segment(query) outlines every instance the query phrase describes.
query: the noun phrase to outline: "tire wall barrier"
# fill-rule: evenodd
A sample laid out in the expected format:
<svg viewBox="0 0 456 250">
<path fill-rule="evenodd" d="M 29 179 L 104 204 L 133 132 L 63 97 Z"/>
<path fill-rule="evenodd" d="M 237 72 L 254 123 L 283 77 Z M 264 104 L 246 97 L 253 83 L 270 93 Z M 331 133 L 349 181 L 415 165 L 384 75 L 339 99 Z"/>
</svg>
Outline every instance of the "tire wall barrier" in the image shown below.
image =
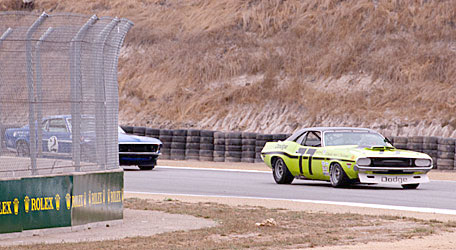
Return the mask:
<svg viewBox="0 0 456 250">
<path fill-rule="evenodd" d="M 179 130 L 157 129 L 143 127 L 121 126 L 128 133 L 138 135 L 154 137 L 160 139 L 163 143 L 160 159 L 190 160 L 194 160 L 224 162 L 245 162 L 250 163 L 257 162 L 262 162 L 260 153 L 266 142 L 284 140 L 292 134 L 266 134 L 247 132 L 225 132 L 205 130 L 197 130 L 193 129 L 185 130 Z M 425 153 L 433 158 L 434 169 L 449 170 L 456 170 L 455 146 L 456 142 L 456 138 L 446 138 L 431 136 L 415 136 L 409 137 L 396 136 L 389 138 L 394 146 L 399 149 L 411 150 Z"/>
<path fill-rule="evenodd" d="M 74 226 L 101 221 L 118 220 L 123 218 L 123 171 L 117 170 L 113 171 L 43 176 L 29 177 L 0 180 L 0 229 L 0 233 L 20 232 L 26 230 L 49 228 Z"/>
</svg>

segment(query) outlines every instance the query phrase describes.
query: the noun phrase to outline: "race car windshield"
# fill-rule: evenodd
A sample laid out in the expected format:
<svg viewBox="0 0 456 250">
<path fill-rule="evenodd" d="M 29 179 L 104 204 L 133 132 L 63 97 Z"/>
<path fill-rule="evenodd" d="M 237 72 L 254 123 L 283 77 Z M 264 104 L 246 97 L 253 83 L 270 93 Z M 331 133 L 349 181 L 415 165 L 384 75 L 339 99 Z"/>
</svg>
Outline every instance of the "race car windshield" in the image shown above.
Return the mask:
<svg viewBox="0 0 456 250">
<path fill-rule="evenodd" d="M 352 145 L 356 145 L 364 147 L 381 146 L 391 147 L 392 145 L 385 139 L 381 135 L 376 133 L 362 132 L 326 132 L 324 138 L 325 146 L 331 146 Z"/>
</svg>

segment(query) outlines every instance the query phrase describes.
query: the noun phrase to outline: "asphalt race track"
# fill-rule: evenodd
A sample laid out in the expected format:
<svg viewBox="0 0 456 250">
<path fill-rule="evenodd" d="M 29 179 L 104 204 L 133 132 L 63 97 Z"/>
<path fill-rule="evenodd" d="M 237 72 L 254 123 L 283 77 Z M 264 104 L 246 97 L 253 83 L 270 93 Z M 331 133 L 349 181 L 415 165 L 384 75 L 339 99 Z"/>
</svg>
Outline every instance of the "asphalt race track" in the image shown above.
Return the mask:
<svg viewBox="0 0 456 250">
<path fill-rule="evenodd" d="M 236 171 L 193 169 L 184 169 L 176 167 L 157 167 L 151 171 L 143 171 L 127 169 L 125 173 L 124 183 L 126 192 L 134 192 L 212 196 L 242 197 L 276 199 L 315 201 L 331 204 L 348 203 L 368 205 L 374 204 L 387 207 L 391 206 L 408 207 L 429 210 L 426 212 L 433 212 L 433 209 L 441 210 L 445 213 L 456 214 L 456 181 L 433 181 L 423 184 L 416 190 L 405 190 L 398 186 L 372 185 L 358 185 L 347 188 L 337 189 L 330 186 L 329 182 L 294 180 L 291 185 L 279 185 L 274 182 L 271 173 L 260 171 Z"/>
</svg>

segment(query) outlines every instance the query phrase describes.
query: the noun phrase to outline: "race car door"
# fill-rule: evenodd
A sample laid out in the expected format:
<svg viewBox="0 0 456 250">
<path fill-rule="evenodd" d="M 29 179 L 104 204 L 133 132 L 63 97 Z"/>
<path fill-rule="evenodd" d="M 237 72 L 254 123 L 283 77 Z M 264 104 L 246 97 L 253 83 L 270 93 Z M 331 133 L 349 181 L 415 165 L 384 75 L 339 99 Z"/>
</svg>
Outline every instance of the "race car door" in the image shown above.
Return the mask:
<svg viewBox="0 0 456 250">
<path fill-rule="evenodd" d="M 307 178 L 312 179 L 317 179 L 321 177 L 321 160 L 314 160 L 314 156 L 316 152 L 320 149 L 321 145 L 321 133 L 318 131 L 309 131 L 305 134 L 304 134 L 298 143 L 302 144 L 301 145 L 297 152 L 299 155 L 299 167 L 301 175 Z"/>
<path fill-rule="evenodd" d="M 47 125 L 43 127 L 44 131 L 43 132 L 43 153 L 46 153 L 48 155 L 61 155 L 63 154 L 68 155 L 71 151 L 71 145 L 72 141 L 70 132 L 69 132 L 64 118 L 52 118 L 47 121 Z"/>
</svg>

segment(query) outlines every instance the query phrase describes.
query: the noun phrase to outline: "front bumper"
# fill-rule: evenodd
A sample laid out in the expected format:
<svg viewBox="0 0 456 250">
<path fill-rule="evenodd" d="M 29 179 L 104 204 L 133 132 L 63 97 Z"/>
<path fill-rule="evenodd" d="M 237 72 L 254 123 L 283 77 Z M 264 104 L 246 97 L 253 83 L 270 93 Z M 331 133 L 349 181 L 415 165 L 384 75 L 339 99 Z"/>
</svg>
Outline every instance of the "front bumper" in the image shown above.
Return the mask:
<svg viewBox="0 0 456 250">
<path fill-rule="evenodd" d="M 430 181 L 427 175 L 425 174 L 396 174 L 398 175 L 392 174 L 374 174 L 362 172 L 359 172 L 358 175 L 360 183 L 377 184 L 409 184 L 426 183 Z"/>
<path fill-rule="evenodd" d="M 160 154 L 159 153 L 155 154 L 148 154 L 140 153 L 142 154 L 135 153 L 137 154 L 131 153 L 119 153 L 119 164 L 122 165 L 156 165 L 157 159 Z"/>
</svg>

